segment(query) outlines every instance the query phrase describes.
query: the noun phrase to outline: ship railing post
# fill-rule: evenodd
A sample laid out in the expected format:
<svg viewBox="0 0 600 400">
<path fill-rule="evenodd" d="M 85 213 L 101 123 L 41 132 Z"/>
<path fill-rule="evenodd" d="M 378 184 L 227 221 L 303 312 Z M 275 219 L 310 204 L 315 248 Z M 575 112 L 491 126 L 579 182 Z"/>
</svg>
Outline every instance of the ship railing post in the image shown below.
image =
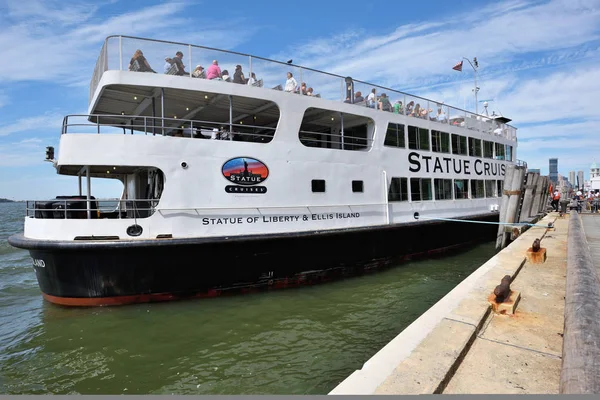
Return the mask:
<svg viewBox="0 0 600 400">
<path fill-rule="evenodd" d="M 79 196 L 82 196 L 82 183 L 81 172 L 78 172 L 78 180 L 79 192 Z"/>
<path fill-rule="evenodd" d="M 193 73 L 192 64 L 193 66 L 192 59 L 192 46 L 190 45 L 188 45 L 188 56 L 189 64 L 188 66 L 190 79 L 192 76 L 192 71 Z"/>
<path fill-rule="evenodd" d="M 164 117 L 165 119 L 164 110 L 164 88 L 161 88 L 161 121 L 162 131 L 162 135 L 165 136 L 164 123 Z"/>
<path fill-rule="evenodd" d="M 87 219 L 91 219 L 90 201 L 91 193 L 91 185 L 90 170 L 89 166 L 86 166 L 86 174 L 87 194 L 86 198 L 87 208 Z M 65 217 L 66 215 L 66 205 L 65 207 Z"/>
<path fill-rule="evenodd" d="M 343 113 L 340 113 L 340 126 L 341 144 L 341 148 L 343 151 L 344 147 L 344 122 Z"/>
<path fill-rule="evenodd" d="M 249 56 L 249 76 L 248 80 L 250 81 L 252 78 L 252 56 Z"/>
<path fill-rule="evenodd" d="M 144 118 L 144 130 L 146 136 L 147 134 L 147 118 L 146 116 L 142 117 Z"/>
<path fill-rule="evenodd" d="M 122 45 L 122 36 L 119 36 L 119 70 L 122 71 L 123 69 L 123 62 Z"/>
<path fill-rule="evenodd" d="M 232 99 L 232 95 L 229 95 L 229 139 L 231 142 L 233 135 L 233 126 L 232 128 L 233 122 L 233 110 Z"/>
</svg>

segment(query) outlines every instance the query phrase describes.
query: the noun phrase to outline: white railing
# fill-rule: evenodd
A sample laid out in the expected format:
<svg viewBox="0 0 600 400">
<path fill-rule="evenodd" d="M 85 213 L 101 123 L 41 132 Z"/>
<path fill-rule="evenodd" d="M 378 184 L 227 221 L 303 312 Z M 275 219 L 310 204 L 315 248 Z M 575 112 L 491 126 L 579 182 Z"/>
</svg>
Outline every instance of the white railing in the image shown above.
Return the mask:
<svg viewBox="0 0 600 400">
<path fill-rule="evenodd" d="M 77 115 L 68 115 L 63 118 L 62 134 L 67 134 L 70 128 L 78 133 L 109 133 L 132 134 L 136 132 L 144 134 L 198 138 L 229 140 L 239 140 L 266 143 L 273 139 L 276 128 L 268 126 L 223 122 L 140 116 L 126 115 L 92 114 L 90 115 L 81 114 Z M 100 123 L 101 119 L 111 122 Z"/>
<path fill-rule="evenodd" d="M 300 89 L 295 93 L 302 93 L 301 86 L 305 81 L 307 90 L 312 88 L 312 94 L 325 99 L 348 102 L 357 106 L 370 107 L 432 121 L 444 125 L 449 125 L 499 136 L 516 142 L 516 128 L 496 121 L 489 117 L 446 105 L 440 102 L 408 94 L 400 91 L 345 77 L 296 65 L 241 53 L 188 44 L 124 36 L 111 36 L 106 39 L 97 62 L 90 85 L 90 103 L 103 73 L 108 70 L 138 70 L 140 62 L 145 65 L 144 59 L 135 63 L 132 57 L 137 50 L 142 50 L 151 72 L 185 76 L 196 79 L 194 73 L 197 65 L 203 66 L 205 75 L 209 66 L 217 60 L 222 72 L 228 71 L 231 81 L 235 81 L 234 75 L 237 67 L 242 71 L 245 81 L 254 76 L 261 89 L 284 89 L 288 72 L 292 73 Z M 185 67 L 181 70 L 166 62 L 166 58 L 174 58 L 177 52 L 184 54 L 180 61 Z M 387 101 L 379 97 L 375 104 L 369 104 L 364 100 L 374 88 L 376 96 L 386 93 Z"/>
</svg>

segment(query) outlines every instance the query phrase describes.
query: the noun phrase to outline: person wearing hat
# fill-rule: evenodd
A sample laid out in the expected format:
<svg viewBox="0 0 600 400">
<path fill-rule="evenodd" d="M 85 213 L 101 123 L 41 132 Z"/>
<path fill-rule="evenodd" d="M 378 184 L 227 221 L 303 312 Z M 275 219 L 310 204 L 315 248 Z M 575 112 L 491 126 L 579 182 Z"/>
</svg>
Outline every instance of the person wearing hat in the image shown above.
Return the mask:
<svg viewBox="0 0 600 400">
<path fill-rule="evenodd" d="M 235 83 L 242 84 L 246 84 L 247 81 L 246 80 L 242 71 L 242 66 L 238 64 L 237 66 L 236 64 L 233 81 Z"/>
<path fill-rule="evenodd" d="M 192 75 L 194 78 L 198 78 L 205 79 L 206 77 L 206 75 L 204 69 L 201 65 L 197 65 Z"/>
</svg>

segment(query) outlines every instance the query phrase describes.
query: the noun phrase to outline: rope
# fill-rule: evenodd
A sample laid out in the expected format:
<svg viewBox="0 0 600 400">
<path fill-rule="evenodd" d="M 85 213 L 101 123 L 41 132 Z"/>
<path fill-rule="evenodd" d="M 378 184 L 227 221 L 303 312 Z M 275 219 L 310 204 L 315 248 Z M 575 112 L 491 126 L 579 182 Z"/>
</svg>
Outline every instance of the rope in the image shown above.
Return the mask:
<svg viewBox="0 0 600 400">
<path fill-rule="evenodd" d="M 510 225 L 515 226 L 520 225 L 525 226 L 545 228 L 552 228 L 554 224 L 550 223 L 546 224 L 548 225 L 543 225 L 527 223 L 519 223 L 497 222 L 481 221 L 465 220 L 448 218 L 434 217 L 430 217 L 420 216 L 418 212 L 414 212 L 414 218 L 418 220 L 419 219 L 424 219 L 444 221 L 453 222 L 474 223 L 481 224 L 504 225 Z"/>
</svg>

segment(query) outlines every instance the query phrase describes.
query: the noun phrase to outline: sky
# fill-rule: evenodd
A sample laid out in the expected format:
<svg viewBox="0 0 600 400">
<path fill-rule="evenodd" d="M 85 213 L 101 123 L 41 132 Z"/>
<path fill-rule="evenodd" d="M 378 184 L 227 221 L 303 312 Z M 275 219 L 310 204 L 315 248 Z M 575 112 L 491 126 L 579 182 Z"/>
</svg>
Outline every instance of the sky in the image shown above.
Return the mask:
<svg viewBox="0 0 600 400">
<path fill-rule="evenodd" d="M 124 35 L 180 42 L 240 52 L 283 61 L 292 58 L 296 64 L 388 87 L 474 111 L 473 70 L 465 60 L 462 73 L 451 68 L 464 57 L 478 60 L 479 111 L 483 100 L 489 100 L 489 110 L 512 119 L 518 135 L 517 157 L 548 175 L 548 158 L 559 157 L 559 173 L 568 177 L 569 170 L 583 170 L 587 180 L 591 163 L 600 159 L 598 96 L 600 92 L 600 0 L 506 1 L 430 0 L 426 2 L 374 2 L 347 0 L 308 0 L 298 3 L 269 0 L 213 2 L 205 1 L 166 2 L 130 0 L 94 1 L 44 0 L 0 0 L 0 105 L 0 198 L 21 199 L 47 199 L 77 192 L 77 178 L 58 176 L 50 163 L 44 161 L 46 145 L 57 149 L 63 117 L 68 114 L 86 114 L 90 80 L 104 40 L 109 35 Z M 121 185 L 93 184 L 95 197 L 119 197 Z"/>
</svg>

